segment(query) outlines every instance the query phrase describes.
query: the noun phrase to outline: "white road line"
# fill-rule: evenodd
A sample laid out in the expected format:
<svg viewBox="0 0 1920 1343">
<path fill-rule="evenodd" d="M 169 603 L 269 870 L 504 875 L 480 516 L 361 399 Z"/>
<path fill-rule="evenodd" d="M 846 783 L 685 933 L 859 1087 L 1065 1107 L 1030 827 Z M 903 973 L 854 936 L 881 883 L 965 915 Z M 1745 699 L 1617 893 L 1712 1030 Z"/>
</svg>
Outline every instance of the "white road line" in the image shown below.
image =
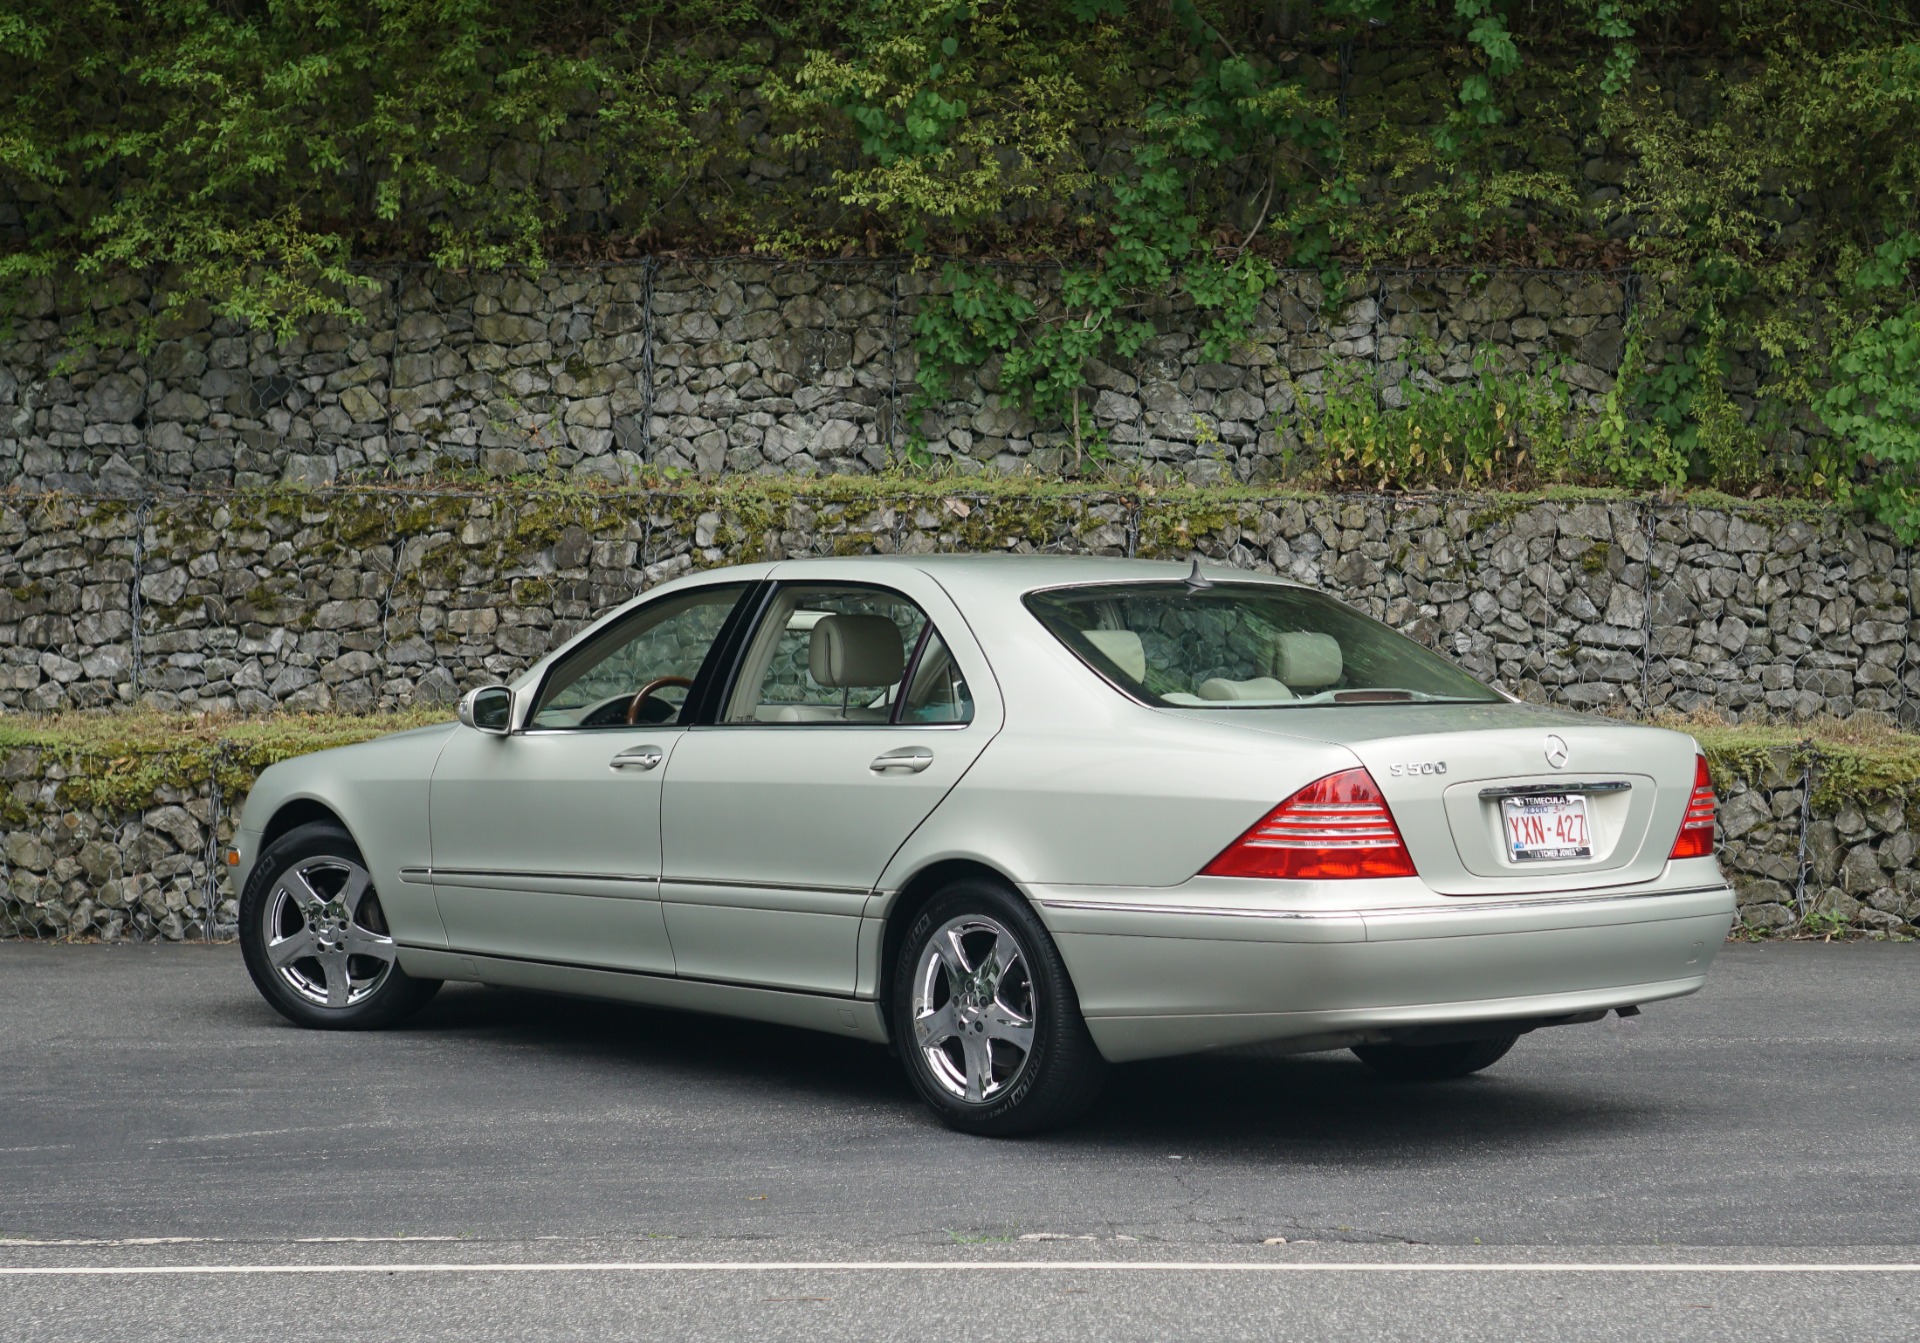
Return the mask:
<svg viewBox="0 0 1920 1343">
<path fill-rule="evenodd" d="M 1341 1262 L 1097 1261 L 796 1261 L 762 1262 L 741 1261 L 484 1263 L 305 1264 L 77 1266 L 0 1266 L 0 1277 L 204 1276 L 390 1274 L 632 1273 L 636 1274 L 812 1272 L 817 1273 L 965 1273 L 1044 1272 L 1327 1274 L 1641 1274 L 1657 1275 L 1844 1274 L 1920 1274 L 1920 1262 L 1792 1263 L 1685 1263 L 1581 1262 L 1435 1263 Z"/>
<path fill-rule="evenodd" d="M 214 1237 L 174 1236 L 170 1237 L 48 1239 L 0 1238 L 0 1248 L 120 1248 L 191 1244 L 232 1244 L 232 1238 Z M 303 1245 L 460 1243 L 465 1238 L 453 1235 L 338 1236 L 291 1238 L 279 1243 Z"/>
<path fill-rule="evenodd" d="M 218 1238 L 179 1236 L 106 1239 L 90 1238 L 56 1239 L 0 1238 L 0 1248 L 103 1248 L 147 1247 L 163 1245 L 226 1243 Z"/>
</svg>

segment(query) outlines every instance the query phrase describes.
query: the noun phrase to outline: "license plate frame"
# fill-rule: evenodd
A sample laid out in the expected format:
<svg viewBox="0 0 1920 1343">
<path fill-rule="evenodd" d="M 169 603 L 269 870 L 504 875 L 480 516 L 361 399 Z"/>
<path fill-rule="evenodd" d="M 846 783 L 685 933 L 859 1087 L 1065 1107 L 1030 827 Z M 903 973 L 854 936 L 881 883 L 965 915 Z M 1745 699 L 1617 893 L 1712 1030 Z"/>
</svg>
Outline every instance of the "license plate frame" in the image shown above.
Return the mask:
<svg viewBox="0 0 1920 1343">
<path fill-rule="evenodd" d="M 1508 861 L 1515 864 L 1591 861 L 1593 853 L 1588 799 L 1582 792 L 1521 794 L 1501 798 L 1501 823 Z"/>
</svg>

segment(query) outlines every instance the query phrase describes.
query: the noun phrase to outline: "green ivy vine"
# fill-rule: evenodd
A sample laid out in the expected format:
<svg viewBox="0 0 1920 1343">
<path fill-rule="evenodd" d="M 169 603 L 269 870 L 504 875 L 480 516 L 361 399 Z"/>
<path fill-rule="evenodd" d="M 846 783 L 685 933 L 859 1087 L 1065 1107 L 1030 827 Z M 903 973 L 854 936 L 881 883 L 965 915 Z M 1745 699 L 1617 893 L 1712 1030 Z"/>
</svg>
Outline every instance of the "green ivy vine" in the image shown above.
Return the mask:
<svg viewBox="0 0 1920 1343">
<path fill-rule="evenodd" d="M 155 0 L 138 6 L 15 0 L 0 17 L 0 324 L 80 311 L 70 345 L 145 342 L 203 312 L 286 335 L 319 318 L 357 319 L 369 263 L 407 257 L 462 271 L 684 251 L 792 256 L 905 254 L 933 282 L 912 320 L 927 405 L 959 371 L 996 365 L 1001 389 L 1098 456 L 1085 416 L 1091 363 L 1133 358 L 1157 335 L 1154 312 L 1191 307 L 1208 358 L 1232 358 L 1284 268 L 1315 272 L 1335 305 L 1353 278 L 1385 265 L 1630 269 L 1638 297 L 1616 386 L 1600 394 L 1562 468 L 1579 482 L 1797 493 L 1852 502 L 1917 536 L 1912 238 L 1920 233 L 1920 0 L 1571 0 L 1555 6 L 1505 0 L 585 0 L 533 5 L 502 0 Z M 1403 407 L 1384 404 L 1389 484 L 1423 484 Z"/>
</svg>

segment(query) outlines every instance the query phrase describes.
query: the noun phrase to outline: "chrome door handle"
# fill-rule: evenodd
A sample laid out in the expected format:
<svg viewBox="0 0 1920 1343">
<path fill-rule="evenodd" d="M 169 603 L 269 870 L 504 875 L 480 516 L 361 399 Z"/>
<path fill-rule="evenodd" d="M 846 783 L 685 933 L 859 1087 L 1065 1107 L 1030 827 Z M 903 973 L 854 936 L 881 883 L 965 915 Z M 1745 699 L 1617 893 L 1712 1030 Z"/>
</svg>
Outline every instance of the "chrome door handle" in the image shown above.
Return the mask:
<svg viewBox="0 0 1920 1343">
<path fill-rule="evenodd" d="M 631 748 L 616 755 L 609 763 L 609 767 L 616 770 L 629 769 L 650 770 L 659 765 L 663 758 L 663 752 L 658 746 L 644 745 Z"/>
<path fill-rule="evenodd" d="M 933 751 L 924 747 L 904 747 L 884 753 L 871 762 L 870 769 L 875 772 L 884 772 L 892 770 L 903 770 L 917 773 L 929 767 L 933 760 Z"/>
</svg>

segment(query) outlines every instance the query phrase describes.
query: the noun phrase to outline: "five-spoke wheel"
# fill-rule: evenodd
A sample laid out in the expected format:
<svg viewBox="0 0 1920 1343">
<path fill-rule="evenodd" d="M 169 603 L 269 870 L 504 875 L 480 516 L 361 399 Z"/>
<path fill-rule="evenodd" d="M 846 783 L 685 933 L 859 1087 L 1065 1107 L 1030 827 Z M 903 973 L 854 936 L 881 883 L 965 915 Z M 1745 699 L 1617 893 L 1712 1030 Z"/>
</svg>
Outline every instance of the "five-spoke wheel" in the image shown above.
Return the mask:
<svg viewBox="0 0 1920 1343">
<path fill-rule="evenodd" d="M 952 1096 L 974 1105 L 998 1096 L 1019 1077 L 1034 1049 L 1034 992 L 1025 951 L 1010 930 L 985 916 L 968 915 L 948 920 L 925 942 L 913 980 L 912 1036 L 933 1076 Z"/>
<path fill-rule="evenodd" d="M 910 1077 L 921 1094 L 948 1125 L 970 1132 L 1008 1136 L 1060 1125 L 1076 1117 L 1096 1097 L 1104 1065 L 1089 1036 L 1063 962 L 1049 935 L 1024 900 L 996 883 L 970 879 L 954 883 L 933 897 L 912 921 L 898 949 L 893 980 L 894 1023 Z"/>
<path fill-rule="evenodd" d="M 360 1029 L 393 1024 L 425 1003 L 439 987 L 438 981 L 417 980 L 404 973 L 370 874 L 349 835 L 332 825 L 310 824 L 293 829 L 270 844 L 257 861 L 242 896 L 240 926 L 243 955 L 258 989 L 277 1010 L 300 1025 Z"/>
<path fill-rule="evenodd" d="M 343 1008 L 363 1002 L 378 990 L 395 965 L 396 952 L 366 868 L 347 859 L 323 855 L 302 860 L 286 870 L 274 884 L 263 905 L 265 954 L 283 982 L 304 999 L 322 1007 Z"/>
</svg>

